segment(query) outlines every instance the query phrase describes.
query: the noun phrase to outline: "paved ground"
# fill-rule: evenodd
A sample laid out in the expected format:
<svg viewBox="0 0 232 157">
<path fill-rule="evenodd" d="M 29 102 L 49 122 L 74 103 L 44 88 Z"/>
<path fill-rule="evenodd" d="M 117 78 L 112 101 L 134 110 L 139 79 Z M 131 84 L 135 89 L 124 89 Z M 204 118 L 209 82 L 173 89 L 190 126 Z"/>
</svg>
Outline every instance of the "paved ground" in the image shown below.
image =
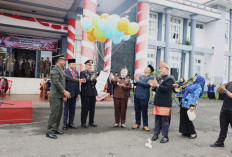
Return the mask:
<svg viewBox="0 0 232 157">
<path fill-rule="evenodd" d="M 79 128 L 75 130 L 70 129 L 66 131 L 64 135 L 60 135 L 56 141 L 45 137 L 45 133 L 49 111 L 49 108 L 40 108 L 38 107 L 34 109 L 34 122 L 26 124 L 10 124 L 0 125 L 0 157 L 53 157 L 67 157 L 71 156 L 90 157 L 139 157 L 143 156 L 176 157 L 231 157 L 232 143 L 232 138 L 231 129 L 229 129 L 228 137 L 225 143 L 226 147 L 224 148 L 210 148 L 209 144 L 213 143 L 217 138 L 219 130 L 219 124 L 218 119 L 222 101 L 208 100 L 200 100 L 200 106 L 197 111 L 197 119 L 194 121 L 196 129 L 198 133 L 198 139 L 190 140 L 181 136 L 178 132 L 179 116 L 177 105 L 175 103 L 172 112 L 172 118 L 169 137 L 170 138 L 170 142 L 166 144 L 160 144 L 159 141 L 152 142 L 153 148 L 149 149 L 144 146 L 150 136 L 152 138 L 153 131 L 147 133 L 141 130 L 132 130 L 131 127 L 134 123 L 134 111 L 133 106 L 128 107 L 127 116 L 127 129 L 118 128 L 116 129 L 112 127 L 114 123 L 113 118 L 114 120 L 113 112 L 114 113 L 113 105 L 109 103 L 105 106 L 98 103 L 96 110 L 96 122 L 100 127 L 85 129 Z M 154 119 L 151 113 L 152 105 L 149 108 L 149 122 L 150 128 L 153 128 Z M 75 120 L 76 124 L 80 125 L 80 109 L 78 106 Z"/>
</svg>

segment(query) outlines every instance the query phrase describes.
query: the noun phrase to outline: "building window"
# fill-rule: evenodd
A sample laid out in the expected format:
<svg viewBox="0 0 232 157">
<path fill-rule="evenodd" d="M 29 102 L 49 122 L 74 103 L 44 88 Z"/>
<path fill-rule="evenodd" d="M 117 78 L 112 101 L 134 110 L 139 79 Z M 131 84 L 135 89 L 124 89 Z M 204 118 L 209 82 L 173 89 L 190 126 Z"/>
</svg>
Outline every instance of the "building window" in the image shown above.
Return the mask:
<svg viewBox="0 0 232 157">
<path fill-rule="evenodd" d="M 149 36 L 156 39 L 157 37 L 157 14 L 155 13 L 150 13 L 149 16 Z"/>
<path fill-rule="evenodd" d="M 171 29 L 170 33 L 171 37 L 175 42 L 180 44 L 182 41 L 181 42 L 182 38 L 182 23 L 181 19 L 172 17 L 171 20 Z"/>
</svg>

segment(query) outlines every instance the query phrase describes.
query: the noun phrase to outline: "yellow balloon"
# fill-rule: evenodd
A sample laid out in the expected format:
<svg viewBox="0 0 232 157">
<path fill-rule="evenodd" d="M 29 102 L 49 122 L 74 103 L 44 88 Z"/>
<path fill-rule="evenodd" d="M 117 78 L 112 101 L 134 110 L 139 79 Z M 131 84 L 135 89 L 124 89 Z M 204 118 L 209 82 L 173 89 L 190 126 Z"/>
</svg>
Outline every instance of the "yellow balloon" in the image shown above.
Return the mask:
<svg viewBox="0 0 232 157">
<path fill-rule="evenodd" d="M 91 29 L 85 32 L 92 32 L 93 31 L 93 27 L 91 27 Z"/>
<path fill-rule="evenodd" d="M 98 17 L 92 17 L 92 26 L 98 27 Z"/>
<path fill-rule="evenodd" d="M 133 22 L 129 24 L 128 33 L 130 35 L 132 35 L 136 34 L 139 30 L 139 25 L 137 23 Z"/>
<path fill-rule="evenodd" d="M 102 38 L 104 35 L 104 34 L 99 28 L 95 28 L 93 32 L 94 36 L 98 39 Z"/>
<path fill-rule="evenodd" d="M 127 31 L 129 26 L 129 22 L 128 19 L 124 18 L 120 18 L 122 19 L 119 19 L 117 27 L 120 32 Z"/>
<path fill-rule="evenodd" d="M 100 19 L 105 19 L 109 17 L 110 15 L 106 13 L 102 13 L 104 14 L 101 14 Z"/>
<path fill-rule="evenodd" d="M 97 40 L 102 43 L 106 41 L 106 38 L 104 36 L 101 38 Z"/>
<path fill-rule="evenodd" d="M 96 38 L 93 33 L 94 29 L 90 32 L 87 32 L 87 39 L 91 42 L 95 42 L 96 40 Z"/>
</svg>

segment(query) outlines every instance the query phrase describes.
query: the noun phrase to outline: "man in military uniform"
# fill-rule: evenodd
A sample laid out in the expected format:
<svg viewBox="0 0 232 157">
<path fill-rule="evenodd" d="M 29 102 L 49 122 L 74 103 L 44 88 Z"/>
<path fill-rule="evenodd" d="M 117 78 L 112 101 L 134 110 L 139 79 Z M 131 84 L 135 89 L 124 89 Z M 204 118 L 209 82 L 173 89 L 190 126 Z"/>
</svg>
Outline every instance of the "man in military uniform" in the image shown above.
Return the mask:
<svg viewBox="0 0 232 157">
<path fill-rule="evenodd" d="M 49 57 L 47 57 L 47 60 L 45 62 L 45 70 L 44 75 L 48 77 L 49 77 L 50 73 L 51 63 L 49 60 Z"/>
<path fill-rule="evenodd" d="M 97 91 L 95 87 L 97 80 L 95 73 L 92 70 L 92 68 L 93 60 L 87 60 L 85 63 L 85 71 L 82 71 L 80 74 L 80 78 L 82 78 L 86 79 L 86 83 L 82 83 L 81 90 L 81 104 L 82 102 L 81 111 L 81 124 L 82 128 L 88 128 L 88 126 L 86 124 L 87 117 L 89 111 L 89 126 L 96 127 L 98 126 L 94 123 L 95 105 L 96 101 Z"/>
<path fill-rule="evenodd" d="M 40 78 L 42 78 L 42 75 L 46 74 L 44 73 L 45 71 L 45 65 L 44 58 L 42 56 L 40 63 L 39 61 L 40 73 Z"/>
<path fill-rule="evenodd" d="M 63 57 L 59 57 L 57 60 L 56 64 L 55 66 L 51 68 L 51 88 L 49 98 L 50 105 L 50 109 L 51 109 L 49 117 L 47 130 L 46 135 L 46 137 L 50 138 L 55 139 L 57 138 L 56 134 L 63 134 L 63 132 L 58 130 L 60 122 L 62 116 L 63 106 L 63 102 L 70 98 L 70 94 L 69 92 L 65 90 L 66 82 L 66 81 L 70 81 L 78 83 L 79 81 L 79 79 L 73 78 L 66 75 L 62 69 L 64 67 L 65 63 L 65 58 Z M 85 82 L 85 80 L 82 81 Z"/>
<path fill-rule="evenodd" d="M 26 61 L 24 65 L 25 71 L 25 77 L 30 77 L 30 62 L 29 64 L 28 59 L 26 59 Z"/>
</svg>

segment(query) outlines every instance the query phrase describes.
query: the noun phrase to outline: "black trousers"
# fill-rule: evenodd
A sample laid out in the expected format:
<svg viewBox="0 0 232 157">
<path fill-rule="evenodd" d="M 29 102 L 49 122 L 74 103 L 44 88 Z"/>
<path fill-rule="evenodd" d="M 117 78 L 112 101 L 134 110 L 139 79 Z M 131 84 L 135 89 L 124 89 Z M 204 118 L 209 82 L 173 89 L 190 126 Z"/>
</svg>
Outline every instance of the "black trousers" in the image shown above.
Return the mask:
<svg viewBox="0 0 232 157">
<path fill-rule="evenodd" d="M 88 115 L 88 111 L 89 113 L 89 124 L 95 123 L 94 122 L 95 108 L 96 100 L 96 96 L 81 96 L 81 105 L 82 103 L 81 110 L 81 122 L 82 126 L 84 124 L 86 124 L 87 117 Z"/>
<path fill-rule="evenodd" d="M 143 122 L 143 126 L 148 126 L 148 103 L 149 99 L 140 99 L 136 98 L 136 95 L 134 98 L 134 104 L 135 114 L 136 124 L 140 125 L 141 123 L 141 113 L 142 111 Z"/>
<path fill-rule="evenodd" d="M 227 136 L 228 128 L 229 124 L 230 124 L 232 128 L 232 113 L 231 111 L 227 111 L 222 109 L 220 115 L 220 130 L 221 128 L 219 136 L 218 141 L 223 142 L 224 142 Z"/>
<path fill-rule="evenodd" d="M 64 110 L 63 121 L 63 125 L 67 127 L 69 125 L 73 125 L 75 115 L 76 103 L 76 98 L 78 97 L 74 97 L 69 99 L 64 103 Z M 67 124 L 68 119 L 69 121 Z"/>
<path fill-rule="evenodd" d="M 155 134 L 159 135 L 160 133 L 161 128 L 162 130 L 162 134 L 164 137 L 168 137 L 168 133 L 170 124 L 171 115 L 169 116 L 162 116 L 156 115 L 155 118 Z"/>
</svg>

